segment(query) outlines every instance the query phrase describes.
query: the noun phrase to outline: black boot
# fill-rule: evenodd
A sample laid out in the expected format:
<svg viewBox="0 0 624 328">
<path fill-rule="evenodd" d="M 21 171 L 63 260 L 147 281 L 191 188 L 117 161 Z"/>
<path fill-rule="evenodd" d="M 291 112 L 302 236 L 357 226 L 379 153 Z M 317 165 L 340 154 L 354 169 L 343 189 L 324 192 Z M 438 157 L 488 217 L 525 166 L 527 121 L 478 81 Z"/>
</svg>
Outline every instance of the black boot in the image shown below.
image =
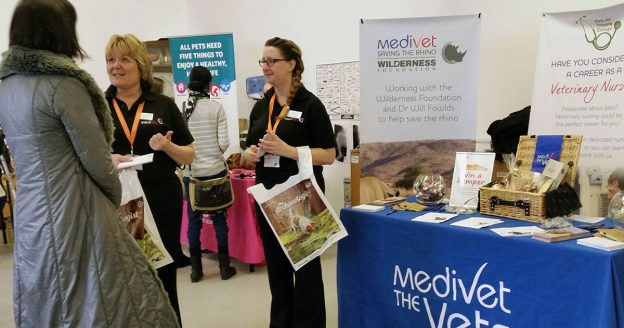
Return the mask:
<svg viewBox="0 0 624 328">
<path fill-rule="evenodd" d="M 176 263 L 177 268 L 182 268 L 190 265 L 191 263 L 190 259 L 180 250 L 180 251 L 174 262 Z"/>
<path fill-rule="evenodd" d="M 219 264 L 221 279 L 223 280 L 227 280 L 229 279 L 237 273 L 236 268 L 230 266 L 230 261 L 229 254 L 227 253 L 219 253 L 218 256 L 219 260 Z"/>
<path fill-rule="evenodd" d="M 190 259 L 192 272 L 191 271 L 190 278 L 192 283 L 198 282 L 202 279 L 203 275 L 203 272 L 201 259 L 201 255 L 191 255 Z"/>
</svg>

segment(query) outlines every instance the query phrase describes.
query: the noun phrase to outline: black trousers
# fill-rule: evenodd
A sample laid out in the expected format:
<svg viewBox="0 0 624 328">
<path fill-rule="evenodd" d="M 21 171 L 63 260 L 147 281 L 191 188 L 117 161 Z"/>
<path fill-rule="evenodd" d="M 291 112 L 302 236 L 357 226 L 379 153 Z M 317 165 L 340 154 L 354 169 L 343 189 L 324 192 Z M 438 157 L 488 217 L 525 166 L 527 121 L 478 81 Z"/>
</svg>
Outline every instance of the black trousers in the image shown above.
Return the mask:
<svg viewBox="0 0 624 328">
<path fill-rule="evenodd" d="M 269 225 L 263 215 L 256 202 L 255 206 L 263 244 L 272 299 L 271 303 L 270 328 L 326 328 L 326 319 L 324 291 L 320 258 L 316 258 L 295 272 Z"/>
</svg>

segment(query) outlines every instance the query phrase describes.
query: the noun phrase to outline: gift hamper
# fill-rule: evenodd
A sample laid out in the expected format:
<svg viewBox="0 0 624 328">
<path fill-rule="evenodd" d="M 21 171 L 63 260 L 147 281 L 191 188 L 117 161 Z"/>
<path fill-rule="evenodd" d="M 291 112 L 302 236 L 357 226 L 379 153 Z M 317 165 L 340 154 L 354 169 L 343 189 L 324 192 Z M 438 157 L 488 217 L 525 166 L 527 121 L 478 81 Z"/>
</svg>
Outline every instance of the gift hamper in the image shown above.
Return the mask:
<svg viewBox="0 0 624 328">
<path fill-rule="evenodd" d="M 581 206 L 574 189 L 575 181 L 582 136 L 578 135 L 565 135 L 562 142 L 559 162 L 563 163 L 568 166 L 559 187 L 553 190 L 543 193 L 503 189 L 500 181 L 495 181 L 480 188 L 479 205 L 481 213 L 540 223 L 546 219 L 552 217 L 570 214 Z M 521 136 L 517 149 L 515 166 L 517 170 L 525 172 L 531 170 L 534 158 L 538 136 Z M 509 179 L 513 173 L 510 173 Z"/>
</svg>

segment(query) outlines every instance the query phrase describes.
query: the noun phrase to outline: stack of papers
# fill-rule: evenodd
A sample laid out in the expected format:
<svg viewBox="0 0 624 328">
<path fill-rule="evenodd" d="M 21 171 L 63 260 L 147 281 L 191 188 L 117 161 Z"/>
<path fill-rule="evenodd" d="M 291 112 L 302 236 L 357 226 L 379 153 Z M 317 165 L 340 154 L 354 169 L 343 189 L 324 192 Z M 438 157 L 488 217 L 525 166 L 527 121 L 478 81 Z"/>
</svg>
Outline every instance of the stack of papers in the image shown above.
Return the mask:
<svg viewBox="0 0 624 328">
<path fill-rule="evenodd" d="M 149 154 L 138 156 L 134 156 L 132 160 L 132 161 L 127 162 L 123 162 L 118 165 L 117 169 L 122 169 L 131 167 L 135 166 L 139 166 L 145 164 L 152 163 L 154 154 L 153 153 L 149 153 Z"/>
<path fill-rule="evenodd" d="M 451 225 L 470 228 L 476 229 L 480 229 L 486 227 L 503 222 L 503 220 L 499 219 L 488 218 L 482 217 L 473 217 L 453 223 Z"/>
<path fill-rule="evenodd" d="M 538 232 L 534 233 L 532 238 L 538 240 L 548 242 L 554 242 L 589 237 L 593 234 L 590 231 L 574 227 L 569 227 L 567 228 L 556 229 L 550 230 L 546 230 L 542 232 Z"/>
<path fill-rule="evenodd" d="M 596 217 L 586 216 L 576 215 L 572 215 L 568 217 L 568 219 L 576 221 L 585 223 L 594 224 L 602 221 L 606 219 L 603 217 Z"/>
<path fill-rule="evenodd" d="M 624 243 L 616 241 L 601 237 L 591 237 L 577 240 L 577 243 L 581 245 L 599 249 L 608 251 L 612 251 L 622 249 L 624 249 Z"/>
<path fill-rule="evenodd" d="M 521 227 L 498 228 L 494 228 L 490 230 L 494 232 L 503 237 L 518 236 L 529 236 L 537 232 L 543 232 L 544 230 L 536 226 L 519 226 Z"/>
<path fill-rule="evenodd" d="M 412 221 L 422 222 L 437 223 L 441 223 L 447 221 L 456 216 L 458 215 L 456 214 L 450 213 L 446 213 L 430 212 L 412 219 Z"/>
<path fill-rule="evenodd" d="M 373 205 L 365 204 L 360 204 L 362 205 L 353 206 L 352 209 L 357 210 L 371 212 L 377 212 L 382 210 L 386 207 L 382 206 Z"/>
</svg>

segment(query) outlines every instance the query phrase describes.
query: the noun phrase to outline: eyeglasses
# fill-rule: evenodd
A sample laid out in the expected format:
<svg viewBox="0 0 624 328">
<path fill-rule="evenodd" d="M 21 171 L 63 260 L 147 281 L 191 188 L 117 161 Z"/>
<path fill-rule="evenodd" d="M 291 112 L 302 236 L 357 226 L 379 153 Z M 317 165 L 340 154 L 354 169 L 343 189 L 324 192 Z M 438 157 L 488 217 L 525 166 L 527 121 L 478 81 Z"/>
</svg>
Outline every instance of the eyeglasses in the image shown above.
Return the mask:
<svg viewBox="0 0 624 328">
<path fill-rule="evenodd" d="M 258 62 L 261 68 L 265 62 L 269 67 L 273 67 L 276 62 L 281 61 L 288 61 L 288 59 L 275 59 L 270 58 L 266 59 L 260 59 Z"/>
</svg>

